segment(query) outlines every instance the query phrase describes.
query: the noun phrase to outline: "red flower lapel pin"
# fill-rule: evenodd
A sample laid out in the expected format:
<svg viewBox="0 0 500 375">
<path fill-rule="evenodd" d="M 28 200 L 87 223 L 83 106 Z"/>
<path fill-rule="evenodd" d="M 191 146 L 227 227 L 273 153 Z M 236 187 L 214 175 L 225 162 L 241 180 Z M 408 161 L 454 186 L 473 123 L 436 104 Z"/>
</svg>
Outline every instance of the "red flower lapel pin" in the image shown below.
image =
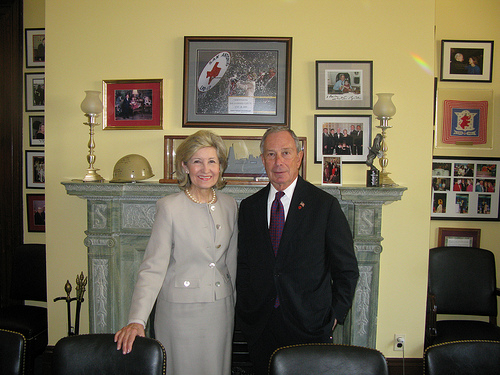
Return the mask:
<svg viewBox="0 0 500 375">
<path fill-rule="evenodd" d="M 299 210 L 303 208 L 304 206 L 305 208 L 305 203 L 304 202 L 300 202 L 300 203 L 298 207 Z"/>
</svg>

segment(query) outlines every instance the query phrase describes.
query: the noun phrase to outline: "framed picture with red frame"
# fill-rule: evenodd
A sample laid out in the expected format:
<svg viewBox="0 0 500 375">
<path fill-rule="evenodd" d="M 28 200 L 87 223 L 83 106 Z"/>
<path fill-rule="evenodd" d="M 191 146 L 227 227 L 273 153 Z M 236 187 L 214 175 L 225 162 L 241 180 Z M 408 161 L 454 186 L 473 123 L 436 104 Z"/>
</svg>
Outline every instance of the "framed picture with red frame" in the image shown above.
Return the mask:
<svg viewBox="0 0 500 375">
<path fill-rule="evenodd" d="M 26 201 L 27 213 L 28 231 L 30 232 L 45 232 L 45 194 L 26 194 Z"/>
<path fill-rule="evenodd" d="M 143 80 L 107 80 L 103 81 L 103 129 L 108 130 L 113 129 L 120 130 L 131 129 L 135 130 L 148 129 L 162 129 L 163 109 L 162 79 Z"/>
</svg>

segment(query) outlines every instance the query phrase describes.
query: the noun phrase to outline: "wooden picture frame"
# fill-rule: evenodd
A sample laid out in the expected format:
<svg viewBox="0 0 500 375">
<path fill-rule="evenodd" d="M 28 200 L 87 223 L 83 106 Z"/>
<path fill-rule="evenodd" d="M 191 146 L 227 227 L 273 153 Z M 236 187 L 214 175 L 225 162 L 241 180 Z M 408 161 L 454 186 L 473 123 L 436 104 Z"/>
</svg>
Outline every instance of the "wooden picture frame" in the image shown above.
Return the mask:
<svg viewBox="0 0 500 375">
<path fill-rule="evenodd" d="M 162 129 L 163 115 L 163 79 L 141 79 L 137 80 L 103 80 L 103 130 L 158 130 Z"/>
<path fill-rule="evenodd" d="M 187 36 L 184 40 L 184 87 L 183 110 L 183 127 L 267 128 L 273 126 L 290 126 L 290 95 L 292 38 L 252 37 L 197 37 Z"/>
<path fill-rule="evenodd" d="M 45 232 L 45 194 L 26 194 L 27 220 L 27 224 L 28 232 Z"/>
<path fill-rule="evenodd" d="M 438 220 L 469 220 L 496 221 L 500 220 L 500 177 L 499 172 L 500 158 L 460 158 L 434 157 L 432 167 L 432 200 L 431 219 Z"/>
<path fill-rule="evenodd" d="M 228 166 L 223 175 L 228 184 L 235 185 L 265 185 L 269 181 L 260 157 L 260 144 L 262 137 L 258 136 L 221 136 L 228 149 Z M 187 136 L 176 136 L 164 135 L 164 178 L 159 181 L 161 183 L 177 183 L 175 176 L 175 151 L 177 148 Z M 304 179 L 306 175 L 306 171 L 307 137 L 299 137 L 304 155 L 299 173 Z"/>
<path fill-rule="evenodd" d="M 481 229 L 459 228 L 448 228 L 440 227 L 438 233 L 438 247 L 449 246 L 469 247 L 473 247 L 480 248 L 480 241 Z"/>
<path fill-rule="evenodd" d="M 316 109 L 373 109 L 373 61 L 316 61 Z"/>
<path fill-rule="evenodd" d="M 45 28 L 35 29 L 29 28 L 25 30 L 25 46 L 26 64 L 26 68 L 45 68 Z"/>
<path fill-rule="evenodd" d="M 488 41 L 449 40 L 441 40 L 441 68 L 440 81 L 447 81 L 485 82 L 492 82 L 493 56 L 494 41 Z"/>
</svg>

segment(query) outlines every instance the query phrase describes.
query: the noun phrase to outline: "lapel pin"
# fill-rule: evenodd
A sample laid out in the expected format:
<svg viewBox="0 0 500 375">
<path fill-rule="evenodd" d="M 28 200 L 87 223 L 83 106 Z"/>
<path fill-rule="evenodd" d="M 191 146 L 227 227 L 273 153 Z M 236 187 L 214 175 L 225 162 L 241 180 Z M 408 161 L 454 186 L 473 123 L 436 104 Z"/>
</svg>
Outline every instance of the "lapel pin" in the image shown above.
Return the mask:
<svg viewBox="0 0 500 375">
<path fill-rule="evenodd" d="M 305 203 L 304 202 L 300 202 L 298 209 L 300 210 L 301 209 L 304 207 L 305 207 Z"/>
</svg>

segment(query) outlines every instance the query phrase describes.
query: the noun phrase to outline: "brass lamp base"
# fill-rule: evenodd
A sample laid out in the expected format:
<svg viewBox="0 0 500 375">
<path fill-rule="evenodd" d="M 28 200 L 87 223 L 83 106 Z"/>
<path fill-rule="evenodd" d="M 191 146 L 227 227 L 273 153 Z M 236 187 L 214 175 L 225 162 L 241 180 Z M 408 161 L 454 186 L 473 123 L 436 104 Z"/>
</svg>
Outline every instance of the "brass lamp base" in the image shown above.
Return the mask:
<svg viewBox="0 0 500 375">
<path fill-rule="evenodd" d="M 96 172 L 96 171 L 100 169 L 87 169 L 87 173 L 83 179 L 82 181 L 85 182 L 103 182 L 104 180 L 105 179 Z"/>
<path fill-rule="evenodd" d="M 382 171 L 380 174 L 380 186 L 383 187 L 391 187 L 398 186 L 388 175 L 391 173 Z"/>
</svg>

